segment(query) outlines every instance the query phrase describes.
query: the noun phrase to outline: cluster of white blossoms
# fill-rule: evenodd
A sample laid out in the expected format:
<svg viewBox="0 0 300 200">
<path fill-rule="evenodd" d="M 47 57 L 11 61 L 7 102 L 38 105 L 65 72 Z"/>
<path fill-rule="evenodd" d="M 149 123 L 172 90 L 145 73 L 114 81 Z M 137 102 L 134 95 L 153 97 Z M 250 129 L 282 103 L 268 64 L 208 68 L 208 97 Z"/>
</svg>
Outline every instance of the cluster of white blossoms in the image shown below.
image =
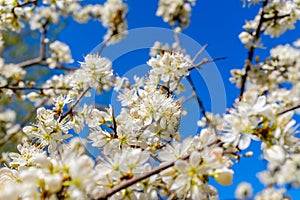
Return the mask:
<svg viewBox="0 0 300 200">
<path fill-rule="evenodd" d="M 254 20 L 247 21 L 243 28 L 246 30 L 239 35 L 241 41 L 248 50 L 248 58 L 243 69 L 233 69 L 231 81 L 236 83 L 237 86 L 245 89 L 239 99 L 233 110 L 224 116 L 227 132 L 221 139 L 232 146 L 237 146 L 241 149 L 245 149 L 250 143 L 250 139 L 260 140 L 263 157 L 267 162 L 267 170 L 258 173 L 258 178 L 267 188 L 256 195 L 254 200 L 267 199 L 290 199 L 284 194 L 288 191 L 284 188 L 288 185 L 295 188 L 299 188 L 299 148 L 298 125 L 296 125 L 295 114 L 299 114 L 298 110 L 300 101 L 299 85 L 300 63 L 300 52 L 298 40 L 292 44 L 278 45 L 270 50 L 270 56 L 263 60 L 258 56 L 255 57 L 255 49 L 262 47 L 261 33 L 274 37 L 278 37 L 288 30 L 295 28 L 295 24 L 300 18 L 300 2 L 287 0 L 286 1 L 272 0 L 267 1 L 247 1 L 251 4 L 254 3 L 262 6 Z M 245 199 L 250 198 L 249 193 L 250 189 L 249 185 L 241 185 L 236 192 L 237 199 Z M 274 190 L 274 186 L 279 187 Z"/>
<path fill-rule="evenodd" d="M 55 68 L 58 64 L 63 63 L 72 63 L 73 61 L 70 49 L 69 50 L 69 46 L 62 42 L 58 41 L 55 41 L 49 45 L 50 52 L 50 56 L 46 61 L 51 69 Z"/>
<path fill-rule="evenodd" d="M 4 83 L 1 83 L 1 86 L 3 86 L 9 83 L 15 83 L 23 79 L 26 74 L 26 71 L 17 65 L 16 64 L 8 63 L 10 64 L 5 64 L 3 59 L 1 59 L 0 62 L 0 77 L 1 77 L 7 80 L 2 82 Z"/>
<path fill-rule="evenodd" d="M 96 181 L 95 178 L 94 163 L 93 159 L 84 154 L 84 148 L 79 139 L 73 139 L 67 146 L 61 147 L 56 153 L 52 153 L 48 157 L 47 153 L 35 145 L 28 143 L 18 146 L 18 153 L 10 153 L 8 156 L 7 162 L 10 168 L 4 167 L 0 169 L 0 187 L 1 191 L 0 195 L 0 199 L 41 199 L 45 198 L 50 199 L 82 199 L 97 198 L 96 193 L 92 194 L 91 191 L 95 190 Z"/>
<path fill-rule="evenodd" d="M 151 48 L 149 54 L 152 57 L 154 57 L 165 52 L 177 52 L 177 54 L 181 53 L 185 53 L 185 50 L 183 50 L 178 42 L 173 42 L 172 45 L 167 44 L 169 43 L 164 43 L 164 44 L 158 41 L 156 41 Z"/>
<path fill-rule="evenodd" d="M 48 146 L 48 151 L 50 152 L 55 151 L 58 144 L 60 142 L 72 136 L 68 133 L 68 129 L 71 124 L 69 123 L 65 123 L 65 120 L 61 121 L 60 118 L 55 118 L 56 112 L 61 113 L 63 108 L 64 104 L 60 106 L 60 110 L 48 110 L 42 107 L 37 110 L 37 121 L 35 125 L 33 126 L 27 126 L 23 128 L 24 133 L 28 135 L 29 137 L 33 137 L 37 139 L 41 146 L 42 147 Z M 68 102 L 65 103 L 69 103 L 69 100 Z"/>
<path fill-rule="evenodd" d="M 217 141 L 217 136 L 212 129 L 203 129 L 199 135 L 197 135 L 193 138 L 187 138 L 181 143 L 175 142 L 171 145 L 167 145 L 159 154 L 159 158 L 163 163 L 167 163 L 171 161 L 175 161 L 174 166 L 162 172 L 161 171 L 162 180 L 166 183 L 166 187 L 171 191 L 175 192 L 179 198 L 198 199 L 218 199 L 218 194 L 216 189 L 208 183 L 210 177 L 214 178 L 220 185 L 228 185 L 232 184 L 233 175 L 234 171 L 229 168 L 232 166 L 232 162 L 221 147 L 217 145 L 213 145 L 208 147 L 206 145 Z M 177 159 L 183 157 L 187 159 Z M 202 152 L 197 150 L 202 149 Z"/>
<path fill-rule="evenodd" d="M 257 47 L 261 46 L 260 42 L 257 37 L 258 34 L 263 33 L 272 37 L 278 37 L 284 33 L 288 30 L 294 29 L 297 21 L 300 20 L 300 2 L 297 0 L 287 0 L 283 1 L 279 0 L 272 0 L 267 3 L 260 11 L 261 14 L 256 16 L 254 20 L 246 21 L 246 24 L 242 27 L 246 30 L 240 34 L 239 37 L 242 43 L 246 45 L 246 48 L 251 48 L 252 46 Z M 262 29 L 257 30 L 258 26 Z M 250 1 L 253 2 L 258 2 L 256 1 Z"/>
<path fill-rule="evenodd" d="M 101 10 L 101 21 L 103 25 L 104 26 L 108 28 L 108 31 L 104 38 L 105 41 L 108 41 L 108 43 L 114 43 L 118 41 L 126 36 L 127 24 L 126 17 L 127 11 L 127 7 L 125 3 L 124 4 L 122 0 L 107 0 L 103 6 Z"/>
<path fill-rule="evenodd" d="M 145 79 L 136 78 L 136 82 L 135 86 L 121 88 L 119 99 L 122 103 L 123 106 L 119 115 L 113 117 L 113 112 L 112 107 L 106 111 L 101 111 L 94 109 L 91 113 L 89 124 L 93 131 L 90 133 L 89 138 L 93 141 L 93 145 L 99 147 L 104 147 L 106 152 L 112 148 L 122 148 L 128 146 L 137 146 L 141 148 L 155 151 L 166 143 L 172 140 L 179 140 L 179 136 L 178 129 L 181 117 L 181 106 L 177 101 L 158 87 Z M 104 129 L 103 125 L 106 125 Z"/>
<path fill-rule="evenodd" d="M 265 34 L 269 35 L 272 37 L 278 37 L 284 33 L 288 30 L 294 29 L 297 21 L 300 20 L 300 1 L 298 0 L 286 0 L 288 1 L 273 0 L 268 5 L 264 11 L 266 15 L 262 16 L 267 19 L 274 18 L 277 20 L 271 22 L 267 22 L 264 25 L 265 30 Z"/>
<path fill-rule="evenodd" d="M 172 26 L 178 26 L 181 28 L 183 28 L 189 25 L 190 21 L 191 10 L 191 6 L 194 5 L 196 0 L 160 0 L 159 3 L 158 10 L 157 8 L 156 15 L 158 16 L 162 16 L 163 20 L 168 23 Z"/>
<path fill-rule="evenodd" d="M 300 105 L 300 39 L 292 45 L 280 45 L 271 49 L 269 57 L 263 60 L 255 55 L 254 49 L 261 47 L 261 33 L 276 37 L 293 28 L 299 17 L 299 1 L 265 0 L 247 0 L 248 3 L 262 6 L 255 19 L 246 23 L 244 32 L 239 35 L 249 52 L 244 69 L 233 70 L 231 80 L 241 87 L 241 92 L 234 105 L 221 116 L 206 112 L 202 107 L 200 98 L 196 98 L 203 111 L 203 119 L 198 122 L 199 131 L 184 139 L 180 128 L 184 114 L 184 104 L 173 94 L 183 91 L 182 79 L 190 76 L 190 70 L 196 66 L 177 41 L 170 47 L 157 41 L 151 51 L 151 58 L 147 63 L 151 68 L 147 76 L 140 78 L 135 75 L 133 84 L 128 78 L 115 75 L 109 59 L 97 54 L 88 54 L 80 64 L 80 68 L 64 65 L 73 62 L 70 48 L 63 42 L 47 39 L 51 25 L 59 23 L 62 17 L 71 17 L 82 24 L 92 18 L 99 19 L 108 30 L 104 38 L 104 46 L 118 41 L 126 36 L 127 24 L 126 20 L 127 6 L 122 0 L 108 0 L 102 5 L 82 5 L 77 0 L 33 0 L 29 1 L 3 0 L 0 4 L 0 23 L 2 35 L 7 29 L 18 33 L 26 24 L 32 30 L 37 30 L 41 32 L 40 54 L 37 58 L 19 63 L 5 63 L 4 58 L 0 58 L 0 95 L 6 97 L 0 103 L 0 147 L 21 132 L 23 133 L 15 152 L 3 152 L 0 160 L 3 164 L 0 170 L 0 199 L 133 199 L 167 199 L 218 200 L 219 196 L 215 184 L 227 186 L 234 182 L 234 164 L 254 153 L 245 153 L 252 140 L 260 141 L 262 157 L 267 163 L 266 170 L 258 173 L 259 180 L 265 185 L 265 189 L 255 195 L 250 184 L 243 182 L 238 186 L 235 195 L 237 199 L 278 200 L 288 199 L 286 187 L 300 188 L 300 147 L 295 115 Z M 188 26 L 194 0 L 160 0 L 157 14 L 174 27 L 175 37 L 179 29 Z M 79 106 L 83 97 L 89 95 L 90 89 L 96 90 L 100 94 L 113 88 L 118 94 L 118 99 L 121 103 L 120 109 L 110 105 L 105 109 L 86 104 Z M 20 101 L 29 100 L 35 103 L 36 111 L 31 113 L 18 124 L 18 113 L 11 109 L 3 109 L 5 104 L 19 98 Z M 50 71 L 55 68 L 66 71 L 53 75 L 47 80 L 34 81 L 27 77 L 27 69 L 37 65 L 46 66 Z M 101 151 L 97 158 L 92 158 L 84 151 L 87 142 Z M 84 130 L 88 131 L 87 138 L 76 138 L 74 132 L 80 134 Z"/>
<path fill-rule="evenodd" d="M 84 58 L 84 62 L 80 62 L 81 68 L 74 73 L 72 78 L 73 80 L 71 84 L 71 86 L 75 87 L 76 88 L 77 86 L 85 88 L 88 86 L 89 87 L 97 88 L 100 93 L 104 90 L 109 90 L 112 85 L 112 81 L 113 75 L 112 65 L 111 61 L 96 54 L 89 54 Z"/>
<path fill-rule="evenodd" d="M 299 81 L 300 61 L 300 51 L 299 47 L 287 44 L 285 45 L 280 45 L 275 47 L 270 50 L 270 56 L 262 62 L 251 65 L 248 75 L 249 79 L 248 83 L 248 87 L 255 89 L 258 93 L 262 94 L 268 92 L 270 97 L 268 101 L 272 101 L 274 100 L 278 102 L 282 105 L 286 107 L 295 105 L 299 103 L 300 99 L 299 89 L 300 87 Z M 244 74 L 244 70 L 237 70 L 232 70 L 232 76 L 231 81 L 236 83 L 239 87 L 241 84 L 241 78 Z M 290 87 L 284 87 L 288 85 Z"/>
<path fill-rule="evenodd" d="M 183 78 L 189 75 L 189 70 L 193 67 L 193 63 L 189 56 L 182 53 L 165 51 L 160 55 L 156 55 L 156 57 L 152 57 L 147 63 L 148 65 L 152 67 L 152 68 L 149 73 L 149 77 L 151 81 L 155 84 L 161 84 L 169 89 L 171 92 L 177 90 L 177 92 L 181 92 L 178 89 L 182 88 L 182 84 L 180 83 Z"/>
</svg>

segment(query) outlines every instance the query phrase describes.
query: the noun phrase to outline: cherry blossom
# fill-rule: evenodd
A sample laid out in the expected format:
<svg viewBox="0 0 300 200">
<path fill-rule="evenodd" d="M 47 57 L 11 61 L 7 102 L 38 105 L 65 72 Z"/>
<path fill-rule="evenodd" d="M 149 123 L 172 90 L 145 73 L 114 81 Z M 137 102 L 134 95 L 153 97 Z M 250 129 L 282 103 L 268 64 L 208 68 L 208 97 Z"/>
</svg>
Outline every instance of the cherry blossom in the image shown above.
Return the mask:
<svg viewBox="0 0 300 200">
<path fill-rule="evenodd" d="M 182 80 L 190 77 L 190 72 L 195 68 L 201 70 L 201 65 L 211 61 L 206 58 L 199 64 L 194 63 L 198 55 L 192 59 L 181 46 L 178 34 L 190 24 L 192 9 L 196 2 L 192 0 L 159 0 L 156 15 L 172 26 L 175 42 L 168 44 L 156 41 L 150 51 L 150 59 L 144 62 L 151 67 L 148 74 L 142 77 L 134 76 L 132 81 L 127 77 L 116 75 L 113 69 L 113 61 L 101 55 L 101 51 L 96 54 L 86 54 L 76 67 L 73 61 L 72 52 L 68 44 L 51 37 L 51 28 L 66 18 L 70 18 L 82 24 L 94 18 L 108 29 L 103 38 L 102 50 L 126 37 L 128 6 L 121 0 L 108 0 L 101 4 L 87 4 L 74 0 L 63 1 L 37 0 L 24 1 L 12 0 L 1 0 L 0 5 L 0 50 L 2 54 L 5 49 L 5 34 L 12 32 L 18 34 L 24 30 L 37 31 L 40 38 L 39 53 L 37 57 L 19 62 L 8 62 L 3 55 L 0 59 L 0 88 L 1 100 L 0 113 L 1 147 L 10 147 L 10 142 L 17 142 L 16 151 L 2 152 L 0 174 L 0 199 L 201 199 L 218 199 L 220 195 L 215 185 L 226 186 L 234 183 L 239 160 L 258 155 L 248 150 L 252 140 L 256 140 L 260 145 L 261 158 L 266 162 L 266 168 L 256 174 L 265 188 L 257 193 L 249 183 L 241 182 L 234 193 L 237 199 L 289 199 L 287 187 L 298 189 L 300 185 L 300 154 L 297 118 L 300 105 L 300 56 L 300 39 L 269 48 L 262 34 L 275 38 L 294 28 L 300 17 L 300 1 L 260 0 L 243 0 L 241 4 L 257 7 L 257 15 L 246 21 L 242 31 L 238 36 L 248 53 L 243 68 L 231 70 L 232 75 L 230 79 L 240 90 L 239 95 L 222 115 L 206 111 L 194 87 L 195 83 L 189 81 L 202 113 L 197 123 L 199 130 L 191 133 L 184 133 L 181 129 L 185 105 L 176 95 L 184 91 Z M 119 113 L 113 104 L 104 108 L 86 103 L 82 105 L 83 98 L 92 94 L 92 90 L 96 90 L 100 96 L 106 91 L 116 91 L 120 105 Z M 46 67 L 51 75 L 42 78 L 30 79 L 30 67 Z M 14 106 L 17 103 L 30 103 L 32 110 L 23 117 Z M 88 144 L 96 148 L 101 152 L 94 157 L 85 151 Z M 269 56 L 260 56 L 257 51 L 258 47 L 262 51 L 269 50 Z M 86 138 L 77 137 L 87 130 Z M 9 104 L 14 105 L 7 108 L 3 107 Z"/>
</svg>

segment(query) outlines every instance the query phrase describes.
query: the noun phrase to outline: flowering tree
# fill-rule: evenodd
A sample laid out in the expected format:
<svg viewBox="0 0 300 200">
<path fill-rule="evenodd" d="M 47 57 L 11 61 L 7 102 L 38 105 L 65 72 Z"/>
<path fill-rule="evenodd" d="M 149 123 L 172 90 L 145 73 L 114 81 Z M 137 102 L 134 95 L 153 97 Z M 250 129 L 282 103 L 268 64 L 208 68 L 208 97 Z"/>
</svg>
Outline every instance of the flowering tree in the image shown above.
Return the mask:
<svg viewBox="0 0 300 200">
<path fill-rule="evenodd" d="M 23 30 L 38 31 L 40 37 L 39 54 L 36 58 L 23 60 L 18 63 L 9 63 L 2 56 L 0 66 L 0 92 L 2 100 L 0 106 L 1 146 L 3 150 L 12 140 L 17 143 L 17 151 L 2 152 L 2 167 L 0 171 L 0 199 L 218 199 L 218 190 L 209 182 L 212 178 L 220 185 L 231 185 L 234 174 L 232 168 L 236 161 L 252 154 L 246 151 L 252 140 L 260 140 L 262 157 L 268 162 L 266 170 L 258 173 L 259 180 L 265 185 L 265 189 L 255 195 L 254 200 L 275 199 L 289 199 L 285 186 L 298 188 L 300 181 L 300 150 L 295 117 L 300 106 L 300 48 L 300 41 L 272 48 L 268 57 L 260 59 L 255 50 L 263 47 L 262 34 L 278 37 L 293 27 L 300 17 L 300 0 L 252 0 L 244 1 L 244 6 L 261 6 L 254 20 L 247 21 L 239 38 L 249 51 L 243 69 L 232 69 L 232 82 L 236 83 L 240 93 L 234 104 L 222 117 L 206 111 L 199 96 L 194 93 L 202 116 L 198 123 L 200 131 L 187 138 L 183 139 L 179 130 L 182 118 L 185 114 L 183 102 L 190 100 L 175 97 L 184 91 L 185 87 L 181 80 L 186 79 L 195 91 L 195 84 L 190 76 L 191 72 L 214 60 L 204 58 L 199 62 L 195 62 L 205 47 L 192 57 L 182 47 L 178 35 L 189 25 L 192 7 L 195 6 L 195 0 L 159 0 L 156 16 L 162 16 L 164 22 L 170 24 L 174 33 L 175 43 L 167 45 L 156 41 L 150 53 L 151 59 L 146 62 L 151 68 L 147 76 L 134 78 L 133 84 L 128 78 L 118 76 L 113 70 L 111 60 L 101 56 L 102 50 L 126 37 L 127 24 L 126 20 L 127 6 L 122 0 L 107 0 L 104 4 L 82 5 L 75 0 L 3 0 L 0 2 L 1 52 L 7 48 L 6 39 L 12 31 L 18 34 Z M 108 30 L 98 54 L 88 54 L 80 64 L 80 68 L 72 66 L 73 60 L 69 46 L 50 37 L 51 28 L 65 17 L 71 17 L 79 23 L 84 23 L 93 18 L 99 20 Z M 101 109 L 89 104 L 79 105 L 84 97 L 90 95 L 93 89 L 101 95 L 106 91 L 113 90 L 117 92 L 122 107 L 120 113 L 116 113 L 113 106 Z M 250 183 L 241 183 L 236 190 L 236 199 L 252 199 L 252 189 Z M 22 112 L 17 113 L 5 106 L 21 101 L 32 102 L 35 107 L 27 110 L 25 117 Z M 51 75 L 50 78 L 32 79 L 28 76 L 34 67 L 45 67 Z M 95 160 L 85 151 L 85 141 L 102 151 Z M 79 139 L 76 135 L 83 131 L 85 124 L 90 128 L 86 140 Z M 53 70 L 58 70 L 60 74 L 52 75 Z"/>
</svg>

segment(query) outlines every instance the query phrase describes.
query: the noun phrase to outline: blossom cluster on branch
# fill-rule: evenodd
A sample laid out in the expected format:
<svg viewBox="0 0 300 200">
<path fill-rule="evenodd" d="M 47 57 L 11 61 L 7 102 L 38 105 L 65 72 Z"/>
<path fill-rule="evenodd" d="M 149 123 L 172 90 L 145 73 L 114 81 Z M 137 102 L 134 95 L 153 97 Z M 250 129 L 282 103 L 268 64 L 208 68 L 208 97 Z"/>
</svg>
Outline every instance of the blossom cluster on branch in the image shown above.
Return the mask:
<svg viewBox="0 0 300 200">
<path fill-rule="evenodd" d="M 265 171 L 259 172 L 258 177 L 265 186 L 264 190 L 255 195 L 254 200 L 279 199 L 288 199 L 286 186 L 298 188 L 300 184 L 300 147 L 295 117 L 300 106 L 300 42 L 276 46 L 270 50 L 270 56 L 264 59 L 255 54 L 255 49 L 263 47 L 262 33 L 276 38 L 288 30 L 295 28 L 295 24 L 300 18 L 300 1 L 284 0 L 252 0 L 244 1 L 244 5 L 261 6 L 256 17 L 244 25 L 245 31 L 238 36 L 249 52 L 243 69 L 233 69 L 231 81 L 240 87 L 240 94 L 231 108 L 221 116 L 206 112 L 200 98 L 196 97 L 203 116 L 198 123 L 200 132 L 190 133 L 191 137 L 183 138 L 179 128 L 185 114 L 183 102 L 175 96 L 185 90 L 182 80 L 186 78 L 195 90 L 195 84 L 191 78 L 190 72 L 208 62 L 207 58 L 199 63 L 194 63 L 198 55 L 192 58 L 182 48 L 177 34 L 189 25 L 192 7 L 197 3 L 193 0 L 159 0 L 156 14 L 172 26 L 175 38 L 175 44 L 163 44 L 156 42 L 150 52 L 151 58 L 145 62 L 151 67 L 149 74 L 143 77 L 135 76 L 133 84 L 127 77 L 121 77 L 114 73 L 112 61 L 98 53 L 86 55 L 83 61 L 79 62 L 80 68 L 70 66 L 73 62 L 71 50 L 67 44 L 47 37 L 52 25 L 59 23 L 63 18 L 71 16 L 76 22 L 83 23 L 93 18 L 99 20 L 108 30 L 104 38 L 103 49 L 107 45 L 112 45 L 126 36 L 127 24 L 126 20 L 127 6 L 122 0 L 108 0 L 102 5 L 81 5 L 77 0 L 28 0 L 24 1 L 12 0 L 2 0 L 0 4 L 1 17 L 0 22 L 1 39 L 8 31 L 19 32 L 24 29 L 36 30 L 40 31 L 40 43 L 39 56 L 19 63 L 6 63 L 4 57 L 0 57 L 0 95 L 7 98 L 7 105 L 15 98 L 35 103 L 35 111 L 31 111 L 19 122 L 15 111 L 0 106 L 0 145 L 3 146 L 18 134 L 18 143 L 16 152 L 2 152 L 0 174 L 0 199 L 174 199 L 219 200 L 219 192 L 210 180 L 215 180 L 217 184 L 226 186 L 232 184 L 234 176 L 233 166 L 240 160 L 252 155 L 251 151 L 247 152 L 252 140 L 260 141 L 262 157 L 267 163 Z M 79 105 L 83 98 L 90 95 L 92 88 L 101 95 L 105 91 L 115 90 L 121 103 L 121 112 L 117 113 L 112 105 L 102 109 L 89 104 Z M 30 67 L 43 67 L 61 70 L 60 74 L 42 78 L 43 83 L 33 81 L 26 76 Z M 235 193 L 237 199 L 249 199 L 253 197 L 253 189 L 249 183 L 240 183 Z M 96 160 L 84 150 L 87 142 L 101 151 Z M 75 136 L 85 129 L 86 124 L 89 130 L 85 140 Z M 1 41 L 1 50 L 5 49 L 5 41 Z M 35 115 L 35 120 L 30 122 L 31 114 Z"/>
</svg>

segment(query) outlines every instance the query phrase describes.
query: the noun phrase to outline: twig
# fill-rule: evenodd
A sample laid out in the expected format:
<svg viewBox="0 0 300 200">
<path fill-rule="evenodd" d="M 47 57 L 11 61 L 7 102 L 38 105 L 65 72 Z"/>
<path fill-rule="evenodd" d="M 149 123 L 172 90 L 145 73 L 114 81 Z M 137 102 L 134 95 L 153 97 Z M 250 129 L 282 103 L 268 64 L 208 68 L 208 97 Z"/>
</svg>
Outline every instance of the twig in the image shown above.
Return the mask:
<svg viewBox="0 0 300 200">
<path fill-rule="evenodd" d="M 49 68 L 48 63 L 44 60 L 39 59 L 41 58 L 33 58 L 35 59 L 27 60 L 18 64 L 17 65 L 24 69 L 27 68 L 31 67 L 38 64 L 39 66 Z M 61 64 L 57 66 L 56 65 L 55 69 L 59 69 L 69 71 L 71 71 L 79 69 L 78 67 L 70 67 L 64 66 Z"/>
<path fill-rule="evenodd" d="M 177 48 L 181 49 L 181 44 L 180 40 L 178 36 L 178 34 L 175 30 L 175 28 L 173 25 L 172 28 L 174 35 L 175 42 L 177 43 Z"/>
<path fill-rule="evenodd" d="M 41 58 L 39 57 L 29 60 L 27 60 L 18 64 L 16 64 L 22 68 L 26 68 L 34 65 L 41 64 L 39 63 L 43 60 L 39 59 Z"/>
<path fill-rule="evenodd" d="M 200 55 L 201 55 L 208 45 L 206 43 L 196 54 L 192 60 L 192 62 L 193 64 Z"/>
<path fill-rule="evenodd" d="M 193 69 L 198 68 L 201 66 L 206 64 L 209 63 L 221 60 L 227 59 L 227 57 L 217 57 L 219 58 L 215 58 L 211 60 L 207 59 L 204 59 L 195 65 L 192 66 L 188 69 L 189 71 Z"/>
<path fill-rule="evenodd" d="M 144 174 L 140 176 L 134 177 L 131 179 L 127 180 L 116 186 L 101 196 L 98 200 L 102 200 L 106 199 L 116 193 L 122 190 L 143 180 L 161 172 L 164 170 L 169 168 L 173 166 L 177 160 L 164 164 L 151 171 L 147 172 Z M 203 147 L 198 149 L 198 151 L 202 151 L 206 148 L 210 147 L 218 143 L 219 141 L 220 140 L 216 140 L 208 144 Z M 190 154 L 183 156 L 179 159 L 184 160 L 185 160 L 189 158 Z"/>
<path fill-rule="evenodd" d="M 248 56 L 245 67 L 244 66 L 245 72 L 245 73 L 242 77 L 242 82 L 239 97 L 239 101 L 241 101 L 245 90 L 246 80 L 247 82 L 248 72 L 249 72 L 251 68 L 251 64 L 254 56 L 255 47 L 256 46 L 252 45 L 248 53 Z M 262 29 L 262 26 L 265 21 L 264 14 L 265 14 L 264 10 L 268 3 L 268 0 L 265 0 L 263 3 L 261 12 L 260 17 L 260 19 L 257 27 L 255 31 L 255 34 L 253 40 L 254 45 L 259 39 L 262 32 L 261 27 Z"/>
<path fill-rule="evenodd" d="M 101 55 L 102 51 L 103 51 L 107 44 L 114 35 L 111 35 L 109 38 L 104 41 L 103 42 L 99 48 L 99 50 L 97 52 L 98 55 Z"/>
<path fill-rule="evenodd" d="M 296 109 L 300 108 L 300 104 L 293 106 L 282 111 L 277 114 L 280 115 L 281 115 L 286 113 L 290 111 L 296 110 Z"/>
<path fill-rule="evenodd" d="M 209 118 L 207 117 L 205 109 L 203 103 L 200 98 L 197 94 L 194 83 L 193 82 L 190 75 L 186 77 L 188 78 L 187 79 L 191 86 L 193 91 L 194 91 L 196 98 L 198 104 L 201 112 L 203 116 L 204 116 L 208 123 L 209 122 L 210 122 Z"/>
<path fill-rule="evenodd" d="M 78 104 L 83 97 L 88 91 L 90 88 L 91 87 L 89 87 L 85 89 L 79 96 L 76 100 L 67 111 L 64 115 L 63 114 L 59 120 L 59 122 L 60 122 L 70 114 L 71 114 L 76 105 Z"/>
<path fill-rule="evenodd" d="M 46 37 L 47 31 L 47 26 L 49 22 L 47 21 L 43 24 L 42 28 L 43 28 L 41 32 L 40 42 L 39 57 L 29 60 L 27 60 L 18 64 L 17 65 L 22 68 L 24 68 L 24 69 L 34 65 L 40 64 L 45 58 L 45 45 L 44 41 Z"/>
<path fill-rule="evenodd" d="M 3 89 L 10 89 L 14 91 L 21 90 L 39 90 L 39 91 L 51 89 L 64 90 L 71 90 L 71 88 L 58 87 L 56 88 L 52 86 L 50 87 L 19 87 L 7 85 L 3 86 L 2 87 L 1 85 L 0 90 Z"/>
<path fill-rule="evenodd" d="M 114 133 L 114 137 L 117 137 L 118 133 L 117 135 L 117 124 L 115 119 L 114 110 L 112 106 L 111 105 L 112 111 L 113 125 L 112 130 L 113 128 Z"/>
<path fill-rule="evenodd" d="M 275 15 L 274 17 L 266 18 L 264 18 L 264 22 L 275 20 L 284 18 L 290 16 L 290 14 L 285 14 L 287 15 L 283 15 L 279 16 Z"/>
<path fill-rule="evenodd" d="M 196 97 L 196 95 L 194 91 L 191 95 L 181 101 L 181 104 L 183 104 Z"/>
</svg>

